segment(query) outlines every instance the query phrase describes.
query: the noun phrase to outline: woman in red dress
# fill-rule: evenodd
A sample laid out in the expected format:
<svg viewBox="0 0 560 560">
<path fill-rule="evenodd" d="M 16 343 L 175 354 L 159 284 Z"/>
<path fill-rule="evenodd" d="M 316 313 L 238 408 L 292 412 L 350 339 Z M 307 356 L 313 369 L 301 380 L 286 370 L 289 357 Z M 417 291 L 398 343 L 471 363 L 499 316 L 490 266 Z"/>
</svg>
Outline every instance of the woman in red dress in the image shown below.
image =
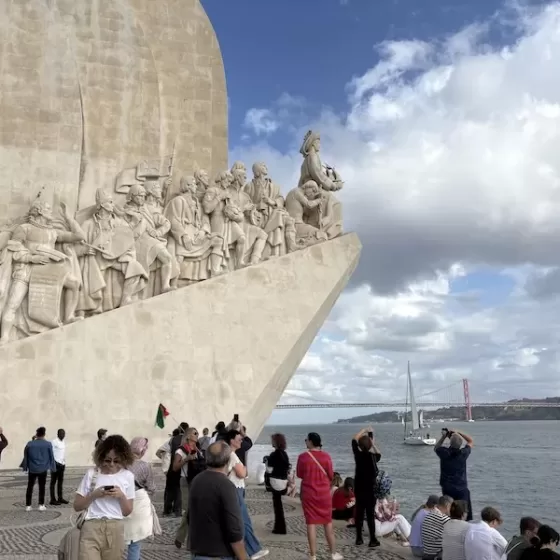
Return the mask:
<svg viewBox="0 0 560 560">
<path fill-rule="evenodd" d="M 316 525 L 323 525 L 326 538 L 333 560 L 342 560 L 342 556 L 336 552 L 336 545 L 332 522 L 332 503 L 330 487 L 333 476 L 333 468 L 330 455 L 321 450 L 321 439 L 318 433 L 309 433 L 306 441 L 307 451 L 298 456 L 297 467 L 297 475 L 301 480 L 301 498 L 304 515 L 307 527 L 307 533 L 311 560 L 316 560 Z"/>
</svg>

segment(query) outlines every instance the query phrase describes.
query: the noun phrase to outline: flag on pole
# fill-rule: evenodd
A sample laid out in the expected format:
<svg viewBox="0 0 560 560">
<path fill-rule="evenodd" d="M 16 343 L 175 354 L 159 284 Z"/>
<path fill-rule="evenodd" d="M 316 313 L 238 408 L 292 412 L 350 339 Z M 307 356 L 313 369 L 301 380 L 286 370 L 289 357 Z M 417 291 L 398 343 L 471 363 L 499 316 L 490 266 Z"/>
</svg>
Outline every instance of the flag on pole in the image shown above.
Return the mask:
<svg viewBox="0 0 560 560">
<path fill-rule="evenodd" d="M 168 411 L 164 405 L 160 403 L 158 407 L 155 424 L 161 429 L 163 429 L 165 425 L 165 418 L 170 415 Z"/>
</svg>

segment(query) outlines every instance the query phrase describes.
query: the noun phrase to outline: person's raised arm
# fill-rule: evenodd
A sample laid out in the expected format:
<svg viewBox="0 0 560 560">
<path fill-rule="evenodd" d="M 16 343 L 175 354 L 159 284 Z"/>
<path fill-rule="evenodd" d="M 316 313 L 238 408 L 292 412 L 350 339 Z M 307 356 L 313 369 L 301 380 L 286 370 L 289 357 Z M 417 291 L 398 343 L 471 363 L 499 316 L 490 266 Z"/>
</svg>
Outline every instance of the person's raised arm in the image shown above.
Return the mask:
<svg viewBox="0 0 560 560">
<path fill-rule="evenodd" d="M 442 432 L 442 434 L 440 438 L 436 443 L 433 450 L 437 452 L 438 449 L 441 448 L 445 440 L 448 436 L 449 435 L 445 432 Z"/>
<path fill-rule="evenodd" d="M 354 441 L 358 442 L 361 437 L 367 433 L 368 429 L 366 428 L 365 428 L 361 430 L 353 436 L 353 441 Z"/>
<path fill-rule="evenodd" d="M 474 443 L 474 441 L 472 437 L 465 433 L 457 431 L 453 432 L 456 433 L 464 439 L 466 443 L 469 447 L 473 447 Z"/>
</svg>

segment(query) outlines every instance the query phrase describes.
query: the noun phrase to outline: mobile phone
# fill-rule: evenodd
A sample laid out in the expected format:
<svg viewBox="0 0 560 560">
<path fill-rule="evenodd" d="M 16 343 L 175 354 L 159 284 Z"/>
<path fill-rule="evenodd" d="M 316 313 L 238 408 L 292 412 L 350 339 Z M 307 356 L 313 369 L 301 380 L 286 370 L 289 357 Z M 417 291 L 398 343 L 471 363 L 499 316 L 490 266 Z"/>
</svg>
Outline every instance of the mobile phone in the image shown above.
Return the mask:
<svg viewBox="0 0 560 560">
<path fill-rule="evenodd" d="M 234 414 L 233 419 L 235 422 L 239 422 L 239 414 Z"/>
<path fill-rule="evenodd" d="M 369 438 L 373 438 L 374 436 L 374 435 L 373 431 L 369 431 L 368 434 Z"/>
<path fill-rule="evenodd" d="M 111 491 L 115 489 L 114 485 L 108 485 L 103 487 L 103 489 L 106 491 Z"/>
</svg>

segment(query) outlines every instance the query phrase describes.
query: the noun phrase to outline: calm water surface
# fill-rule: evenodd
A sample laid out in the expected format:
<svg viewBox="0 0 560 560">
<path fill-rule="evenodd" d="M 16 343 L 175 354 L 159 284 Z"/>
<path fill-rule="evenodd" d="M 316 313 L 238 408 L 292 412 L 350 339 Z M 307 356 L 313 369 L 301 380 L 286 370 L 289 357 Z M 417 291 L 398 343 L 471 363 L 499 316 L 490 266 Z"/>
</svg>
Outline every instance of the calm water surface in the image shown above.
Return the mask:
<svg viewBox="0 0 560 560">
<path fill-rule="evenodd" d="M 474 448 L 468 462 L 468 477 L 475 514 L 488 504 L 497 507 L 505 518 L 501 531 L 507 537 L 517 532 L 519 517 L 530 515 L 560 530 L 560 422 L 527 422 L 506 422 L 450 423 L 449 428 L 467 432 L 474 438 Z M 432 448 L 407 446 L 403 444 L 403 427 L 398 424 L 382 424 L 374 426 L 378 446 L 382 454 L 382 465 L 393 480 L 392 494 L 400 501 L 402 511 L 408 518 L 430 493 L 439 493 L 439 462 Z M 331 454 L 335 470 L 346 476 L 353 476 L 354 465 L 350 445 L 351 438 L 361 427 L 357 425 L 335 425 L 282 426 L 266 426 L 250 455 L 250 471 L 254 470 L 264 455 L 270 452 L 270 435 L 275 432 L 284 432 L 288 441 L 288 453 L 294 466 L 298 455 L 306 449 L 304 441 L 308 432 L 315 431 L 321 434 L 325 450 Z M 433 424 L 429 431 L 433 437 L 438 437 L 444 424 Z"/>
</svg>

